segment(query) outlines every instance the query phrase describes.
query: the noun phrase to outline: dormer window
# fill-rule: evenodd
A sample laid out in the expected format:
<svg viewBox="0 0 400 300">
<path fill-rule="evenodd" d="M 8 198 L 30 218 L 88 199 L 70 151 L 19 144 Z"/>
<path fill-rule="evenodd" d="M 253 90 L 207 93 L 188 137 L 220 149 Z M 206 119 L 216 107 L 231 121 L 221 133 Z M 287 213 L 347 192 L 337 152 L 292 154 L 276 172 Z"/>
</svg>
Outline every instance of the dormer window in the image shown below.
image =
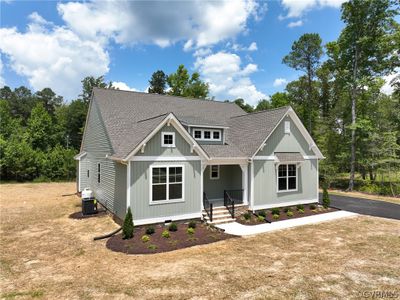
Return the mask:
<svg viewBox="0 0 400 300">
<path fill-rule="evenodd" d="M 204 131 L 204 139 L 211 139 L 211 132 L 209 131 Z"/>
<path fill-rule="evenodd" d="M 220 138 L 220 132 L 218 131 L 214 131 L 213 134 L 213 139 L 215 140 L 219 140 Z"/>
<path fill-rule="evenodd" d="M 162 141 L 161 140 L 162 147 L 175 147 L 175 133 L 173 132 L 162 132 L 162 137 L 161 135 Z"/>
<path fill-rule="evenodd" d="M 222 135 L 221 130 L 217 129 L 213 130 L 214 129 L 194 129 L 192 133 L 193 137 L 197 140 L 204 141 L 221 141 L 221 137 Z"/>
<path fill-rule="evenodd" d="M 195 130 L 194 133 L 194 138 L 197 139 L 201 139 L 202 134 L 201 130 Z"/>
</svg>

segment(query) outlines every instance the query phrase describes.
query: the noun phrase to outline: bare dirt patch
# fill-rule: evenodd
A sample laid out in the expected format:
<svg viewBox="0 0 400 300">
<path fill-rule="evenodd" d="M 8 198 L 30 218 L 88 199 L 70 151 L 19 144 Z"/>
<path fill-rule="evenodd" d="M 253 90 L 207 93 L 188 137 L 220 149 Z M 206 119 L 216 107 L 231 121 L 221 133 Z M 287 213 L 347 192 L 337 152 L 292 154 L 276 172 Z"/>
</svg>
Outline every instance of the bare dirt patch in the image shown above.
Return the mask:
<svg viewBox="0 0 400 300">
<path fill-rule="evenodd" d="M 400 281 L 399 259 L 400 255 L 400 221 L 365 216 L 301 227 L 244 238 L 236 238 L 164 253 L 149 255 L 128 255 L 111 251 L 106 248 L 106 240 L 93 241 L 93 237 L 111 232 L 119 227 L 108 216 L 76 220 L 69 218 L 69 214 L 79 211 L 79 199 L 75 196 L 60 197 L 64 194 L 74 193 L 75 183 L 55 183 L 51 184 L 13 184 L 0 186 L 0 297 L 8 299 L 29 299 L 34 297 L 48 299 L 189 299 L 359 299 L 362 291 L 399 291 Z"/>
</svg>

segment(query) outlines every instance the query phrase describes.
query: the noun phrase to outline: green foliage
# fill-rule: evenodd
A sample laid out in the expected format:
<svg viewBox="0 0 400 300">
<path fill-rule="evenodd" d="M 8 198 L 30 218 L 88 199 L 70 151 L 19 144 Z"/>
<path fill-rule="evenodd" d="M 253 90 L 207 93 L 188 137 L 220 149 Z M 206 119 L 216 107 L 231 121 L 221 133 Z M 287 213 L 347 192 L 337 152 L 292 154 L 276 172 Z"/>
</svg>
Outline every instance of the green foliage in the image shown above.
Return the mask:
<svg viewBox="0 0 400 300">
<path fill-rule="evenodd" d="M 172 232 L 174 232 L 178 230 L 178 227 L 176 223 L 172 222 L 168 227 L 168 230 Z"/>
<path fill-rule="evenodd" d="M 164 230 L 162 233 L 162 237 L 167 238 L 171 237 L 170 236 L 170 234 L 168 230 Z"/>
<path fill-rule="evenodd" d="M 187 69 L 183 65 L 179 65 L 179 66 L 176 72 L 171 74 L 167 77 L 167 82 L 171 89 L 169 93 L 171 95 L 177 96 L 197 98 L 206 99 L 208 95 L 209 91 L 208 84 L 201 81 L 199 73 L 195 72 L 190 76 Z"/>
<path fill-rule="evenodd" d="M 259 222 L 264 222 L 265 221 L 265 217 L 260 215 L 259 214 L 257 218 Z"/>
<path fill-rule="evenodd" d="M 133 237 L 134 233 L 134 226 L 133 219 L 130 207 L 129 206 L 124 220 L 122 231 L 123 235 L 123 239 L 129 239 Z"/>
<path fill-rule="evenodd" d="M 141 238 L 142 242 L 145 243 L 149 242 L 150 241 L 150 237 L 147 235 L 143 235 Z"/>
<path fill-rule="evenodd" d="M 278 208 L 272 208 L 271 211 L 272 214 L 275 215 L 279 215 L 280 213 L 280 209 Z"/>
<path fill-rule="evenodd" d="M 187 227 L 187 232 L 189 235 L 193 235 L 195 233 L 195 229 L 190 227 L 188 229 Z"/>
<path fill-rule="evenodd" d="M 156 250 L 158 247 L 157 246 L 153 244 L 149 244 L 147 248 L 151 250 Z"/>
<path fill-rule="evenodd" d="M 322 197 L 323 206 L 324 208 L 328 208 L 330 205 L 330 198 L 327 190 L 327 186 L 325 184 L 323 187 L 323 199 Z"/>
<path fill-rule="evenodd" d="M 280 217 L 280 215 L 278 214 L 273 214 L 273 219 L 279 219 Z"/>
<path fill-rule="evenodd" d="M 244 219 L 246 220 L 250 220 L 251 216 L 252 215 L 248 212 L 245 212 L 243 215 Z"/>
<path fill-rule="evenodd" d="M 94 87 L 105 88 L 112 88 L 112 82 L 106 83 L 105 84 L 104 77 L 105 76 L 101 76 L 96 78 L 92 76 L 89 76 L 84 78 L 81 82 L 82 82 L 82 94 L 80 94 L 81 99 L 87 104 L 89 103 L 91 97 L 92 91 Z"/>
<path fill-rule="evenodd" d="M 196 224 L 197 226 L 196 221 L 192 220 L 191 220 L 188 225 L 188 228 L 196 228 Z"/>
<path fill-rule="evenodd" d="M 288 217 L 292 217 L 294 213 L 291 211 L 289 211 L 286 213 Z"/>
<path fill-rule="evenodd" d="M 241 98 L 239 98 L 235 100 L 234 99 L 234 103 L 244 110 L 244 111 L 249 113 L 254 111 L 252 110 L 254 110 L 252 106 L 244 102 L 245 101 Z"/>
<path fill-rule="evenodd" d="M 258 212 L 258 215 L 264 217 L 265 219 L 266 215 L 266 211 L 262 210 Z"/>
<path fill-rule="evenodd" d="M 155 233 L 155 229 L 154 226 L 149 226 L 145 229 L 147 230 L 145 231 L 147 235 L 151 235 Z"/>
<path fill-rule="evenodd" d="M 303 214 L 304 214 L 305 210 L 304 212 L 304 209 L 298 209 L 298 213 Z"/>
<path fill-rule="evenodd" d="M 153 73 L 151 78 L 149 81 L 150 86 L 149 87 L 148 92 L 151 93 L 161 94 L 165 94 L 167 80 L 167 76 L 166 75 L 162 70 L 159 70 Z"/>
<path fill-rule="evenodd" d="M 283 211 L 286 213 L 292 210 L 291 209 L 290 207 L 289 207 L 284 207 Z"/>
<path fill-rule="evenodd" d="M 309 206 L 311 210 L 315 210 L 317 206 L 314 204 L 310 204 L 310 206 Z"/>
<path fill-rule="evenodd" d="M 298 211 L 300 210 L 304 210 L 304 205 L 300 204 L 301 205 L 297 205 L 296 207 Z"/>
</svg>

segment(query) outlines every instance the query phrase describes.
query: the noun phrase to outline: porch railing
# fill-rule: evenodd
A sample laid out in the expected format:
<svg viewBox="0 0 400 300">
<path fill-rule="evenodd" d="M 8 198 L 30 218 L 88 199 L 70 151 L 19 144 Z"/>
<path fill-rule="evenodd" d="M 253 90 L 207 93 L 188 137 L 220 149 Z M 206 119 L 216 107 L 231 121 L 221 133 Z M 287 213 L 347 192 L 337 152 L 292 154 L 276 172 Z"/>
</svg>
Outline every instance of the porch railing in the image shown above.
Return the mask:
<svg viewBox="0 0 400 300">
<path fill-rule="evenodd" d="M 231 215 L 232 218 L 234 218 L 235 214 L 235 203 L 234 198 L 233 200 L 227 190 L 224 190 L 224 205 L 227 209 Z"/>
<path fill-rule="evenodd" d="M 229 195 L 232 200 L 234 200 L 235 204 L 242 204 L 243 202 L 243 194 L 244 190 L 242 189 L 236 189 L 232 190 L 226 190 L 226 191 Z"/>
<path fill-rule="evenodd" d="M 203 204 L 204 210 L 206 211 L 211 223 L 213 220 L 213 203 L 212 203 L 209 201 L 205 192 L 203 192 Z"/>
</svg>

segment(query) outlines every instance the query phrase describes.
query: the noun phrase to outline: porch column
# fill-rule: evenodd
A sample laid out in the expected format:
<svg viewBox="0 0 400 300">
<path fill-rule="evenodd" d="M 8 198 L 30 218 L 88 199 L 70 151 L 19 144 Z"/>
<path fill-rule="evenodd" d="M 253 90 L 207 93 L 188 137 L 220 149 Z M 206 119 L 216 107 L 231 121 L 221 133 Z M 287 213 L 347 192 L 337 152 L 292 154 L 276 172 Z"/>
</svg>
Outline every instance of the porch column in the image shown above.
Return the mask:
<svg viewBox="0 0 400 300">
<path fill-rule="evenodd" d="M 245 164 L 241 164 L 240 167 L 242 171 L 242 180 L 243 198 L 243 203 L 247 205 L 248 205 L 248 165 L 247 163 Z"/>
<path fill-rule="evenodd" d="M 203 202 L 204 182 L 204 178 L 203 173 L 204 175 L 204 170 L 205 170 L 207 166 L 205 162 L 205 161 L 202 160 L 201 163 L 201 170 L 200 177 L 201 181 L 200 188 L 200 200 L 201 204 L 200 207 L 201 213 L 204 209 Z"/>
</svg>

